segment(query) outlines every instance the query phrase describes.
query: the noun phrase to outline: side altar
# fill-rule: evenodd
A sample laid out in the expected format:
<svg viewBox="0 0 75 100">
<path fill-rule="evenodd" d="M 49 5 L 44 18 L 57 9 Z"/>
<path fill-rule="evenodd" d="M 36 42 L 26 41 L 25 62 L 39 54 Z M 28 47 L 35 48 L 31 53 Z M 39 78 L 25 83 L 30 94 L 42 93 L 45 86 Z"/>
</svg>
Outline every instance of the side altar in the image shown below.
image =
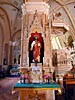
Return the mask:
<svg viewBox="0 0 75 100">
<path fill-rule="evenodd" d="M 60 88 L 60 86 L 56 83 L 53 80 L 53 69 L 54 69 L 52 65 L 52 56 L 51 39 L 51 23 L 49 13 L 50 8 L 48 2 L 44 1 L 46 0 L 39 2 L 41 1 L 36 0 L 36 2 L 32 2 L 29 0 L 27 1 L 25 0 L 25 3 L 21 6 L 22 8 L 22 24 L 21 41 L 21 50 L 20 67 L 20 71 L 21 75 L 19 83 L 18 81 L 13 88 L 13 90 L 19 91 L 19 100 L 55 100 L 55 90 L 59 90 Z M 24 67 L 24 71 L 23 69 Z"/>
<path fill-rule="evenodd" d="M 40 83 L 42 84 L 38 83 L 33 83 L 29 84 L 31 83 L 27 84 L 29 83 L 23 84 L 22 84 L 19 82 L 17 82 L 13 88 L 14 91 L 19 91 L 19 100 L 55 100 L 55 90 L 60 90 L 60 86 L 56 83 L 55 82 L 50 84 L 46 84 Z"/>
</svg>

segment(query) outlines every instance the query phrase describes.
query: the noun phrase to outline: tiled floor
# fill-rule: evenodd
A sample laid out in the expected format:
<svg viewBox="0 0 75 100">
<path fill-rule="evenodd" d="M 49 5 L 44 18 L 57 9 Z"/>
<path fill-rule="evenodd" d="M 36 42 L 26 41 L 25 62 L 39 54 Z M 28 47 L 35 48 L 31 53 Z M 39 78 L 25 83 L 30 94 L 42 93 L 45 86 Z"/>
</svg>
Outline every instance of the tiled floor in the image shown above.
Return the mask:
<svg viewBox="0 0 75 100">
<path fill-rule="evenodd" d="M 15 83 L 20 79 L 18 78 L 7 78 L 3 79 L 0 79 L 0 100 L 19 100 L 17 99 L 18 97 L 18 92 L 17 92 L 13 94 L 12 93 L 12 88 Z"/>
</svg>

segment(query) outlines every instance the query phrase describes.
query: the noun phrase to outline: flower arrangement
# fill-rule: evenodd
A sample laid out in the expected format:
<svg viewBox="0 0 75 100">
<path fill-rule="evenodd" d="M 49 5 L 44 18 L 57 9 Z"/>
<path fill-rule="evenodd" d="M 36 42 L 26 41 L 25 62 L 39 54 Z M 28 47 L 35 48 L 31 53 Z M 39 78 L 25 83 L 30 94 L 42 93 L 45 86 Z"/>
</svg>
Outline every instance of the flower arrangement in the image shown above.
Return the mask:
<svg viewBox="0 0 75 100">
<path fill-rule="evenodd" d="M 50 73 L 45 75 L 44 74 L 44 78 L 46 83 L 50 83 L 50 80 L 54 79 L 53 78 L 52 73 Z"/>
<path fill-rule="evenodd" d="M 44 79 L 48 79 L 49 77 L 49 75 L 44 75 Z"/>
<path fill-rule="evenodd" d="M 30 77 L 28 76 L 24 76 L 24 78 L 30 80 Z"/>
<path fill-rule="evenodd" d="M 25 76 L 24 77 L 24 83 L 29 83 L 30 79 L 31 78 L 27 75 Z"/>
<path fill-rule="evenodd" d="M 25 75 L 22 73 L 20 77 L 20 82 L 26 84 L 24 83 L 29 83 L 30 79 L 30 78 L 27 74 Z"/>
</svg>

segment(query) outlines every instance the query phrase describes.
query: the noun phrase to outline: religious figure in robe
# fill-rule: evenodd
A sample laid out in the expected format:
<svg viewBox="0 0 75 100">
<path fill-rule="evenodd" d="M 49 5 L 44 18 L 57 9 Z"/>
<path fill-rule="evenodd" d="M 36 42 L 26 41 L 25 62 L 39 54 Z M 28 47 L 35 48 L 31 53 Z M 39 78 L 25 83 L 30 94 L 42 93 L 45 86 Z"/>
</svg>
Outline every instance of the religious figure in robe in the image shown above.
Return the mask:
<svg viewBox="0 0 75 100">
<path fill-rule="evenodd" d="M 40 62 L 40 54 L 41 44 L 39 40 L 38 42 L 38 37 L 35 37 L 34 40 L 31 45 L 31 50 L 33 50 L 33 62 Z"/>
</svg>

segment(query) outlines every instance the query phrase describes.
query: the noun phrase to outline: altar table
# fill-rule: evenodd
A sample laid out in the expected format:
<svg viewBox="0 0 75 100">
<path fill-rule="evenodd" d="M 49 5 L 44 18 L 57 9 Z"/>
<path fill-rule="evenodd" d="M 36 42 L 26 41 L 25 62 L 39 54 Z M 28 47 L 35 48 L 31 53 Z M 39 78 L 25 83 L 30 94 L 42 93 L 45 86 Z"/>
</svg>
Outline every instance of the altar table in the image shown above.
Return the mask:
<svg viewBox="0 0 75 100">
<path fill-rule="evenodd" d="M 14 91 L 19 91 L 19 100 L 55 100 L 55 90 L 59 90 L 60 89 L 60 85 L 59 85 L 55 82 L 49 84 L 39 83 L 30 83 L 32 84 L 27 83 L 23 84 L 19 82 L 18 83 L 17 82 L 13 88 Z M 35 98 L 37 94 L 39 99 L 35 99 Z M 38 90 L 38 94 L 37 92 Z"/>
</svg>

